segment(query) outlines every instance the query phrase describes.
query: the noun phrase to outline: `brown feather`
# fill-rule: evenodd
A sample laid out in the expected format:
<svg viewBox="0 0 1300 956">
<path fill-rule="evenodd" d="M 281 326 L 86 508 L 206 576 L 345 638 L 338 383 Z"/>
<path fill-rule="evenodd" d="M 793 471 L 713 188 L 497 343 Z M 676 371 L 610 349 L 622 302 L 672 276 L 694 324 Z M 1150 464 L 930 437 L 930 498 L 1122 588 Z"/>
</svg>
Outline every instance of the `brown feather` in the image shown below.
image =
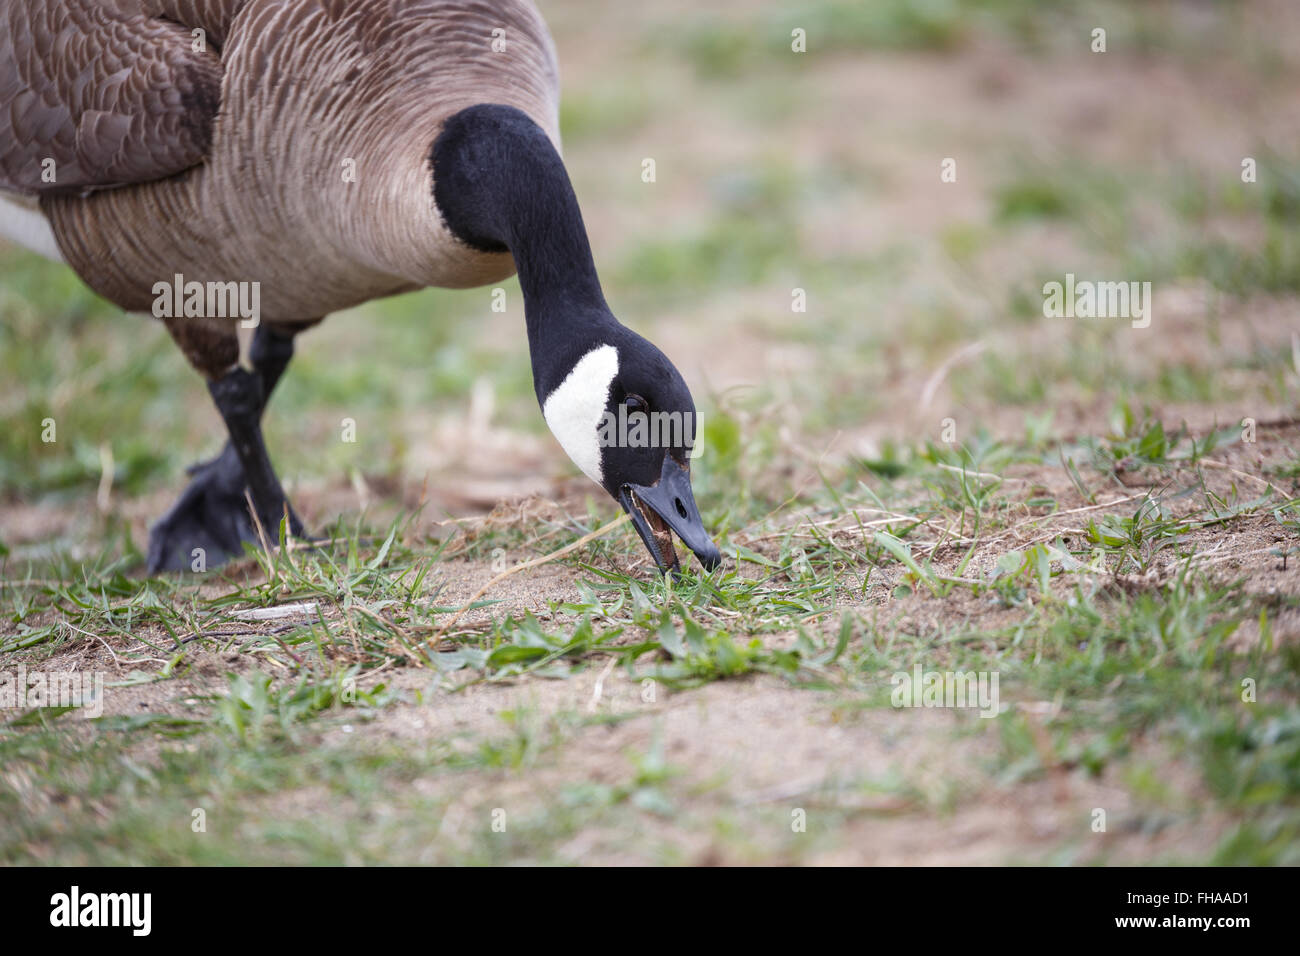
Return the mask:
<svg viewBox="0 0 1300 956">
<path fill-rule="evenodd" d="M 155 0 L 98 4 L 31 0 L 8 49 L 0 49 L 0 105 L 18 104 L 26 141 L 19 156 L 0 155 L 3 184 L 35 190 L 28 171 L 31 158 L 58 149 L 71 157 L 78 142 L 90 155 L 77 169 L 87 184 L 128 183 L 89 194 L 44 194 L 41 203 L 67 261 L 94 290 L 127 310 L 150 310 L 154 285 L 181 273 L 186 281 L 260 282 L 263 319 L 284 323 L 307 321 L 374 298 L 429 285 L 467 287 L 500 280 L 514 271 L 510 254 L 478 252 L 453 239 L 434 204 L 429 149 L 447 117 L 478 102 L 511 105 L 528 114 L 558 144 L 558 81 L 552 42 L 537 10 L 526 0 Z M 169 325 L 194 365 L 212 378 L 226 369 L 234 320 L 194 319 Z M 223 72 L 218 109 L 201 101 L 210 62 Z M 205 28 L 215 43 L 203 57 L 190 53 L 190 29 Z M 72 14 L 79 32 L 55 37 L 53 25 Z M 505 30 L 506 51 L 492 50 L 493 30 Z M 199 149 L 205 116 L 211 116 L 210 143 Z M 92 5 L 106 8 L 99 20 L 85 11 Z M 355 181 L 345 181 L 345 161 L 355 170 Z M 142 18 L 132 11 L 162 15 L 166 20 Z"/>
<path fill-rule="evenodd" d="M 125 0 L 74 0 L 58 3 L 6 3 L 0 33 L 0 188 L 33 193 L 54 193 L 153 180 L 179 172 L 202 161 L 210 143 L 212 126 L 220 100 L 221 62 L 212 51 L 194 52 L 190 32 L 180 24 L 148 17 L 139 4 Z"/>
</svg>

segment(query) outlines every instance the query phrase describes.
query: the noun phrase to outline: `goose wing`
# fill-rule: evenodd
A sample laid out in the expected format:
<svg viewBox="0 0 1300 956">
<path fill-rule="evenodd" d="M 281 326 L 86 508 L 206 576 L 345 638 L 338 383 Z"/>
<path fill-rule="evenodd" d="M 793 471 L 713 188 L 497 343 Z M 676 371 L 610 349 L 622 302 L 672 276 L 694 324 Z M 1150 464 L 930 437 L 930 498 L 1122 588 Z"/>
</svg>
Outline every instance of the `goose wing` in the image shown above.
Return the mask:
<svg viewBox="0 0 1300 956">
<path fill-rule="evenodd" d="M 220 105 L 222 74 L 219 45 L 244 0 L 8 0 L 0 5 L 0 189 L 40 194 L 144 182 L 176 174 L 202 161 L 210 145 L 213 123 Z"/>
</svg>

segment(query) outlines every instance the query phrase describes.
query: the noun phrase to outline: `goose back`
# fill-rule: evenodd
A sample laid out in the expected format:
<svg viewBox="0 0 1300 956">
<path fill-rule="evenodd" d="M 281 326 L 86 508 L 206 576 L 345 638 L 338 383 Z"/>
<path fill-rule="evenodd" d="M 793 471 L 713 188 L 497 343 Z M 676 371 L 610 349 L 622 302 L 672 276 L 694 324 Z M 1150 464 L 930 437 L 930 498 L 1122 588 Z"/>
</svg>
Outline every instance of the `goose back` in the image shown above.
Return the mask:
<svg viewBox="0 0 1300 956">
<path fill-rule="evenodd" d="M 427 285 L 466 287 L 499 280 L 514 271 L 510 254 L 476 251 L 453 239 L 434 204 L 429 151 L 446 117 L 480 102 L 514 106 L 530 116 L 558 146 L 558 81 L 553 44 L 538 12 L 525 0 L 147 0 L 137 4 L 111 0 L 115 10 L 163 25 L 178 23 L 187 37 L 195 26 L 209 31 L 220 68 L 220 106 L 210 118 L 209 141 L 195 164 L 180 155 L 169 162 L 181 168 L 159 178 L 131 175 L 91 185 L 115 186 L 87 193 L 45 192 L 40 199 L 65 258 L 94 290 L 127 310 L 150 310 L 154 285 L 182 274 L 186 282 L 259 282 L 262 316 L 273 321 L 310 320 L 370 299 Z M 93 66 L 75 77 L 47 69 L 34 95 L 56 100 L 72 85 L 111 82 Z M 30 7 L 79 8 L 81 2 L 32 0 Z M 147 54 L 158 59 L 156 39 Z M 32 52 L 16 50 L 17 61 Z"/>
</svg>

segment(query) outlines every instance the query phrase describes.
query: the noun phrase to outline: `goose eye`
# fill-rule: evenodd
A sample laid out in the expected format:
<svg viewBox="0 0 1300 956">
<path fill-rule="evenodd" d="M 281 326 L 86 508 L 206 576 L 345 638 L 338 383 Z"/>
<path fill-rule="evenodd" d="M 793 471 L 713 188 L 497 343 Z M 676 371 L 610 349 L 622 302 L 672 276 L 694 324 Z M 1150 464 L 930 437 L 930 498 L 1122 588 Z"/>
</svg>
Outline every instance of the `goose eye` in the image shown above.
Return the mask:
<svg viewBox="0 0 1300 956">
<path fill-rule="evenodd" d="M 636 394 L 628 394 L 625 400 L 625 404 L 629 412 L 644 412 L 648 410 L 648 404 L 644 398 Z"/>
</svg>

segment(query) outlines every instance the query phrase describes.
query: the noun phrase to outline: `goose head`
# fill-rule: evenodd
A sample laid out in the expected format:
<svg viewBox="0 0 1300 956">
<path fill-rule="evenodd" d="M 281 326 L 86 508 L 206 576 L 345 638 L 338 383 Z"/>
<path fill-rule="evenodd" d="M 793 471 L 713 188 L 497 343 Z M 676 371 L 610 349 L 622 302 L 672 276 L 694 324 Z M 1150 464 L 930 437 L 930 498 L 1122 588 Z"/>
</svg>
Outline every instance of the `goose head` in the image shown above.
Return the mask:
<svg viewBox="0 0 1300 956">
<path fill-rule="evenodd" d="M 698 423 L 694 402 L 680 372 L 656 346 L 618 322 L 604 299 L 577 201 L 559 153 L 546 133 L 521 110 L 498 104 L 479 104 L 447 117 L 431 151 L 435 201 L 443 221 L 456 241 L 484 253 L 510 252 L 520 281 L 536 395 L 549 428 L 577 467 L 624 508 L 660 571 L 680 568 L 672 538 L 675 533 L 709 570 L 720 564 L 721 554 L 705 530 L 691 489 L 690 468 Z"/>
<path fill-rule="evenodd" d="M 675 533 L 708 571 L 720 564 L 721 554 L 705 530 L 693 495 L 690 473 L 698 423 L 694 401 L 679 371 L 656 346 L 622 325 L 612 325 L 603 340 L 582 352 L 557 384 L 539 398 L 546 423 L 573 463 L 623 507 L 659 569 L 666 572 L 680 567 L 672 537 Z"/>
</svg>

